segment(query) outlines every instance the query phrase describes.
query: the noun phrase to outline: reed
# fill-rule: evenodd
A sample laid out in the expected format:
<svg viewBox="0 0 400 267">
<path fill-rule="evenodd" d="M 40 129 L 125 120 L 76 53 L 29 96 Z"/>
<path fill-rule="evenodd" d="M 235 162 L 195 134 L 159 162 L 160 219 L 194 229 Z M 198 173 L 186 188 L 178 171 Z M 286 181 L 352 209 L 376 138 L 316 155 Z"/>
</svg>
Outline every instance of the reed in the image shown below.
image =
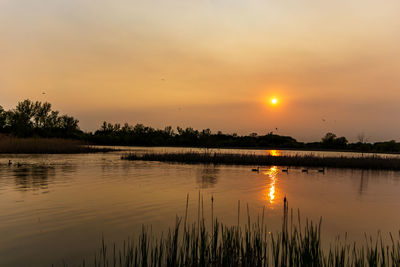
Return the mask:
<svg viewBox="0 0 400 267">
<path fill-rule="evenodd" d="M 276 156 L 267 155 L 245 154 L 206 153 L 192 152 L 188 152 L 186 153 L 156 153 L 134 154 L 134 153 L 122 156 L 122 159 L 127 160 L 153 161 L 170 162 L 197 164 L 213 164 L 236 165 L 270 166 L 292 166 L 315 167 L 347 168 L 366 169 L 375 169 L 400 170 L 400 158 L 390 157 L 384 157 L 375 155 L 360 157 L 321 157 L 310 155 Z"/>
<path fill-rule="evenodd" d="M 0 135 L 0 153 L 15 154 L 52 154 L 75 153 L 107 152 L 112 150 L 110 149 L 99 149 L 89 145 L 84 144 L 82 141 L 66 139 L 56 138 L 16 138 L 16 137 Z"/>
<path fill-rule="evenodd" d="M 269 233 L 263 219 L 252 223 L 249 214 L 247 224 L 243 226 L 238 225 L 232 226 L 223 224 L 215 218 L 210 229 L 206 225 L 204 216 L 189 226 L 185 224 L 182 226 L 180 217 L 176 219 L 175 227 L 170 228 L 167 235 L 154 236 L 148 226 L 143 228 L 137 239 L 124 241 L 122 248 L 117 250 L 113 244 L 111 251 L 102 238 L 101 247 L 91 263 L 84 261 L 81 266 L 93 266 L 97 267 L 110 266 L 128 267 L 135 266 L 194 266 L 208 266 L 212 267 L 221 266 L 276 266 L 324 266 L 328 267 L 339 266 L 400 266 L 400 238 L 395 239 L 391 234 L 391 244 L 385 245 L 380 234 L 374 243 L 372 238 L 368 238 L 365 245 L 343 243 L 339 238 L 332 243 L 329 249 L 324 250 L 321 245 L 321 229 L 322 219 L 317 224 L 307 220 L 305 226 L 301 226 L 300 215 L 298 211 L 298 222 L 293 222 L 293 211 L 289 212 L 288 204 L 285 197 L 283 209 L 282 229 L 274 233 Z"/>
</svg>

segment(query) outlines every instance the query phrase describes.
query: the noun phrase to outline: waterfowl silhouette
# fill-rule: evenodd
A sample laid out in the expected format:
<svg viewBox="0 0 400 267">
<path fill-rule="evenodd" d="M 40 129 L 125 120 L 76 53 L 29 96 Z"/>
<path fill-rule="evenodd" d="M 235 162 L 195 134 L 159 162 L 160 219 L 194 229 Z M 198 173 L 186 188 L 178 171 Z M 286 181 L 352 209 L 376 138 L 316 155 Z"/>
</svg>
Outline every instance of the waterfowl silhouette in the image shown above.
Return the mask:
<svg viewBox="0 0 400 267">
<path fill-rule="evenodd" d="M 259 167 L 255 168 L 254 168 L 250 171 L 255 172 L 259 172 Z"/>
<path fill-rule="evenodd" d="M 284 172 L 288 173 L 288 168 L 284 169 L 282 169 L 282 172 Z"/>
<path fill-rule="evenodd" d="M 12 165 L 12 161 L 10 159 L 8 162 L 8 166 Z"/>
<path fill-rule="evenodd" d="M 325 173 L 325 168 L 321 168 L 323 169 L 318 169 L 318 172 L 323 173 Z"/>
<path fill-rule="evenodd" d="M 308 173 L 308 169 L 302 169 L 302 172 L 307 173 Z"/>
<path fill-rule="evenodd" d="M 23 165 L 21 163 L 17 162 L 17 167 L 21 167 Z"/>
</svg>

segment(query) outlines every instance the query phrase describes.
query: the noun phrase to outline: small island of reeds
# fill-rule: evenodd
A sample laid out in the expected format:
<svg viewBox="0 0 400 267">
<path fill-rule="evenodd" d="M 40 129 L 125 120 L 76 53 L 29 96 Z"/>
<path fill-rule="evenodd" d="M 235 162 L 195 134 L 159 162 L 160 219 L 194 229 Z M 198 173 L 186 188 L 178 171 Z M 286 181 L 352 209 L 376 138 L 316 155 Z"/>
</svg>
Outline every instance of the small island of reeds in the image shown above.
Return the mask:
<svg viewBox="0 0 400 267">
<path fill-rule="evenodd" d="M 322 168 L 326 167 L 335 168 L 348 168 L 365 169 L 388 170 L 400 170 L 400 158 L 390 157 L 384 157 L 375 155 L 359 157 L 322 157 L 310 155 L 277 156 L 267 155 L 245 154 L 211 153 L 188 152 L 186 153 L 151 153 L 137 154 L 133 153 L 123 156 L 122 159 L 127 160 L 153 161 L 182 163 L 195 164 L 212 164 L 235 165 L 269 166 L 308 167 L 315 167 Z"/>
</svg>

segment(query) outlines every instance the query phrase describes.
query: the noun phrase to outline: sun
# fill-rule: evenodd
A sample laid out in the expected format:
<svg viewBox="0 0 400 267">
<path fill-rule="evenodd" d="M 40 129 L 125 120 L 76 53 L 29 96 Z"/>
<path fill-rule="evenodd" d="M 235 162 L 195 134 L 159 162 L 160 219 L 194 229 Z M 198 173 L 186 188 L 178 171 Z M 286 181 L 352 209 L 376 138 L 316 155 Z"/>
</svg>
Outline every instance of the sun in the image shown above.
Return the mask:
<svg viewBox="0 0 400 267">
<path fill-rule="evenodd" d="M 270 94 L 269 96 L 267 95 L 264 96 L 262 100 L 262 101 L 265 106 L 269 106 L 271 108 L 276 109 L 284 103 L 280 101 L 282 100 L 278 95 L 274 95 Z"/>
</svg>

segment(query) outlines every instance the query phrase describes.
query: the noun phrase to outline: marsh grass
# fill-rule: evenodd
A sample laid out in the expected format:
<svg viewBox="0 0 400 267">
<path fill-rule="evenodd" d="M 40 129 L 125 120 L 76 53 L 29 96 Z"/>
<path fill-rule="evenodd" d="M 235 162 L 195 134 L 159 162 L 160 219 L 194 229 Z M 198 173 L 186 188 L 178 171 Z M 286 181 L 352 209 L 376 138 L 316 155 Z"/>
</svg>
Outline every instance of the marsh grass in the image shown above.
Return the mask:
<svg viewBox="0 0 400 267">
<path fill-rule="evenodd" d="M 249 154 L 235 154 L 215 153 L 203 152 L 205 153 L 193 152 L 189 152 L 185 153 L 156 153 L 134 154 L 134 153 L 123 156 L 122 159 L 129 160 L 156 161 L 167 162 L 188 163 L 193 164 L 197 163 L 202 164 L 246 165 L 261 166 L 292 166 L 315 167 L 350 168 L 367 169 L 377 169 L 400 170 L 400 158 L 384 157 L 375 155 L 360 157 L 320 157 L 312 155 L 277 156 Z"/>
<path fill-rule="evenodd" d="M 0 135 L 0 153 L 25 154 L 50 154 L 73 153 L 79 153 L 102 152 L 107 152 L 112 150 L 110 149 L 99 149 L 85 144 L 81 141 L 67 139 L 53 138 L 18 138 L 10 136 Z"/>
<path fill-rule="evenodd" d="M 183 223 L 181 218 L 176 218 L 175 227 L 169 229 L 167 233 L 159 236 L 154 235 L 151 228 L 143 226 L 141 232 L 136 239 L 125 241 L 120 249 L 116 249 L 115 244 L 109 248 L 103 238 L 101 242 L 101 247 L 91 263 L 83 261 L 81 266 L 93 266 L 97 267 L 110 266 L 128 267 L 135 266 L 160 266 L 191 266 L 195 267 L 208 266 L 214 267 L 221 266 L 318 266 L 332 267 L 337 266 L 400 266 L 400 242 L 391 235 L 391 244 L 385 246 L 380 235 L 374 240 L 366 236 L 366 245 L 348 244 L 345 237 L 344 243 L 339 237 L 331 244 L 329 249 L 323 249 L 321 243 L 321 229 L 322 219 L 317 223 L 306 220 L 305 225 L 301 226 L 300 211 L 297 212 L 297 223 L 293 215 L 293 210 L 289 211 L 288 204 L 285 197 L 284 204 L 281 230 L 273 233 L 269 232 L 264 221 L 264 213 L 253 223 L 248 212 L 247 225 L 241 226 L 238 219 L 238 225 L 225 225 L 216 218 L 212 220 L 211 228 L 207 227 L 203 213 L 203 201 L 199 199 L 197 222 L 187 225 L 187 207 Z M 240 212 L 240 201 L 237 212 Z"/>
</svg>

